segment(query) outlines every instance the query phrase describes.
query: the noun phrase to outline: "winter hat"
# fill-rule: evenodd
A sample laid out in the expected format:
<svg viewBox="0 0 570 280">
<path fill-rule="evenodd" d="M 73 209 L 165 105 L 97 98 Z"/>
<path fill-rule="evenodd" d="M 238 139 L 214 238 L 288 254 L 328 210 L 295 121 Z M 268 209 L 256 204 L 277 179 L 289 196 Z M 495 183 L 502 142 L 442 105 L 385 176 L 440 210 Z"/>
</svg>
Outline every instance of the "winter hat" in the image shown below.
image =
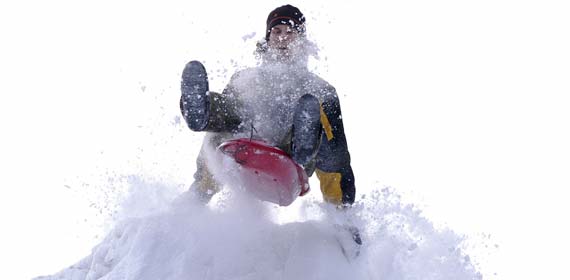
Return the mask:
<svg viewBox="0 0 570 280">
<path fill-rule="evenodd" d="M 284 5 L 273 10 L 269 15 L 266 22 L 267 26 L 266 31 L 266 40 L 269 40 L 269 36 L 272 28 L 277 25 L 282 24 L 288 25 L 298 30 L 302 35 L 305 31 L 305 18 L 299 9 L 291 5 Z"/>
</svg>

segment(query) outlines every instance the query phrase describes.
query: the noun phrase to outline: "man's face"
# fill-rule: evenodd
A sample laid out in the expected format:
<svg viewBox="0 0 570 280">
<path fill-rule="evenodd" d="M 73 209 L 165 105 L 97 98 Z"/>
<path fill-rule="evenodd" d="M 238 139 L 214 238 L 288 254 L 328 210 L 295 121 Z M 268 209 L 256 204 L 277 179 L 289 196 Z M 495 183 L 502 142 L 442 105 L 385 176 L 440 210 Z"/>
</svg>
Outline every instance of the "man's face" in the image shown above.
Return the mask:
<svg viewBox="0 0 570 280">
<path fill-rule="evenodd" d="M 294 47 L 297 42 L 298 44 L 299 33 L 296 29 L 284 24 L 280 24 L 273 27 L 271 30 L 268 43 L 269 48 L 276 54 L 284 58 L 290 58 L 294 51 Z"/>
</svg>

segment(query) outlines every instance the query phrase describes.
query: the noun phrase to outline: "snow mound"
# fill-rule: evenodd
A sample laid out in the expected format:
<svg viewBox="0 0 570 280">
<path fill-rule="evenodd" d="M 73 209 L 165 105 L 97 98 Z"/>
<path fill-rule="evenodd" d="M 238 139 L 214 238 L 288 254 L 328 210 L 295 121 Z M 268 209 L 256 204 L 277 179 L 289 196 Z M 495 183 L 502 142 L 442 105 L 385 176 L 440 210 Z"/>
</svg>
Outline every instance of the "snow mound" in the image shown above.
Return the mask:
<svg viewBox="0 0 570 280">
<path fill-rule="evenodd" d="M 319 202 L 311 201 L 303 202 L 302 211 L 306 219 L 297 222 L 279 223 L 272 213 L 273 206 L 232 193 L 218 194 L 225 197 L 204 206 L 187 193 L 182 194 L 162 210 L 143 216 L 127 218 L 118 223 L 102 242 L 92 250 L 92 254 L 70 267 L 52 276 L 39 277 L 35 280 L 66 279 L 74 280 L 109 279 L 241 279 L 481 279 L 481 275 L 462 250 L 463 238 L 448 230 L 438 230 L 412 206 L 402 204 L 399 197 L 389 188 L 371 193 L 348 211 L 339 211 Z M 364 244 L 358 258 L 346 258 L 340 246 L 352 246 L 339 238 L 343 234 L 337 225 L 349 222 L 360 228 Z M 144 196 L 134 195 L 139 204 L 144 204 Z"/>
</svg>

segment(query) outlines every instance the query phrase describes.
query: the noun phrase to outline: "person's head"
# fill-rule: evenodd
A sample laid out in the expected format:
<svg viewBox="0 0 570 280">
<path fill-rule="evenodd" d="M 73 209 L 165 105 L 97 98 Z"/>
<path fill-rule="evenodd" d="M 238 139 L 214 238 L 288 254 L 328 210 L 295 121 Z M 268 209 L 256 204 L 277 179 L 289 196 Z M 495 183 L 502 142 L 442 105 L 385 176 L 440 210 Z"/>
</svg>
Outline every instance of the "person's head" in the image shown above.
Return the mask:
<svg viewBox="0 0 570 280">
<path fill-rule="evenodd" d="M 295 31 L 296 33 L 304 35 L 305 31 L 305 18 L 301 11 L 298 8 L 291 5 L 285 5 L 275 9 L 269 13 L 266 23 L 266 39 L 268 43 L 272 35 L 272 31 L 273 27 L 280 25 L 286 25 L 290 27 L 292 31 Z"/>
<path fill-rule="evenodd" d="M 269 13 L 266 24 L 266 38 L 265 36 L 267 50 L 278 60 L 291 60 L 295 55 L 295 48 L 299 48 L 305 36 L 305 18 L 299 9 L 291 5 L 285 5 L 275 9 Z"/>
</svg>

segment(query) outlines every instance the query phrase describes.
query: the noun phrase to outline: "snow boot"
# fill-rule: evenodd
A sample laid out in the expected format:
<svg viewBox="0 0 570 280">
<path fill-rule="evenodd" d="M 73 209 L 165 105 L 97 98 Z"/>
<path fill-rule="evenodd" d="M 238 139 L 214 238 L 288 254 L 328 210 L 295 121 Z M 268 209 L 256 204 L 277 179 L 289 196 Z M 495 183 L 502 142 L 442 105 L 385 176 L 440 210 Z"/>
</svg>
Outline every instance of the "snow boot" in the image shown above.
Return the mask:
<svg viewBox="0 0 570 280">
<path fill-rule="evenodd" d="M 208 95 L 209 87 L 206 69 L 199 61 L 190 61 L 185 67 L 183 71 L 181 88 L 182 94 L 181 108 L 185 119 L 190 129 L 194 131 L 201 131 L 207 128 L 209 116 L 209 108 L 210 104 Z"/>
<path fill-rule="evenodd" d="M 321 138 L 320 105 L 319 100 L 311 94 L 304 94 L 299 100 L 294 113 L 293 120 L 291 151 L 291 156 L 294 161 L 301 165 L 307 170 L 312 163 L 313 163 L 317 153 Z"/>
</svg>

